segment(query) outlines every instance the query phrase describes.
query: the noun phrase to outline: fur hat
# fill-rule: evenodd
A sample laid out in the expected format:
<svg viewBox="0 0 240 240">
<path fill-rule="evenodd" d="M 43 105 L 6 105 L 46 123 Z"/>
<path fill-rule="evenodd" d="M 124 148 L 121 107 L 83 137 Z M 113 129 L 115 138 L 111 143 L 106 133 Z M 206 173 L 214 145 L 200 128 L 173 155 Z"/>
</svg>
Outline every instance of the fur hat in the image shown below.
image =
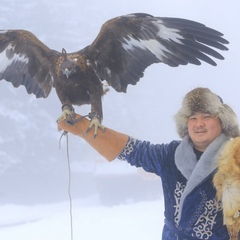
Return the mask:
<svg viewBox="0 0 240 240">
<path fill-rule="evenodd" d="M 212 114 L 218 117 L 221 121 L 223 129 L 224 134 L 229 137 L 235 137 L 239 136 L 240 132 L 237 117 L 232 108 L 227 105 L 223 103 L 222 99 L 219 96 L 212 92 L 207 88 L 196 88 L 191 91 L 187 93 L 183 100 L 181 109 L 179 111 L 175 116 L 175 120 L 178 134 L 182 138 L 188 134 L 187 124 L 188 118 L 196 112 L 202 112 Z"/>
</svg>

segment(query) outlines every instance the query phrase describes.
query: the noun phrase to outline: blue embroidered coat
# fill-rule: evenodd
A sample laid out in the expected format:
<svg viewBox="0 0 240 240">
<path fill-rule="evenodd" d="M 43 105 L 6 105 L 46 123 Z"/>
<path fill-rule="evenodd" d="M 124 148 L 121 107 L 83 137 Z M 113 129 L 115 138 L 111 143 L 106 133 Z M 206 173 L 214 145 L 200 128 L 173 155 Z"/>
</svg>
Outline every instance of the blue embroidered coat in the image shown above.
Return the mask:
<svg viewBox="0 0 240 240">
<path fill-rule="evenodd" d="M 118 157 L 119 159 L 124 160 L 137 167 L 141 167 L 148 172 L 154 173 L 161 177 L 165 203 L 165 223 L 162 234 L 162 240 L 173 240 L 177 239 L 182 240 L 195 239 L 228 240 L 229 236 L 226 228 L 223 224 L 223 218 L 221 206 L 217 202 L 215 198 L 216 191 L 212 183 L 213 176 L 216 171 L 216 161 L 221 149 L 228 139 L 222 134 L 209 145 L 198 161 L 193 151 L 193 148 L 188 136 L 181 141 L 173 141 L 168 144 L 159 144 L 155 145 L 148 142 L 130 138 L 126 146 Z"/>
</svg>

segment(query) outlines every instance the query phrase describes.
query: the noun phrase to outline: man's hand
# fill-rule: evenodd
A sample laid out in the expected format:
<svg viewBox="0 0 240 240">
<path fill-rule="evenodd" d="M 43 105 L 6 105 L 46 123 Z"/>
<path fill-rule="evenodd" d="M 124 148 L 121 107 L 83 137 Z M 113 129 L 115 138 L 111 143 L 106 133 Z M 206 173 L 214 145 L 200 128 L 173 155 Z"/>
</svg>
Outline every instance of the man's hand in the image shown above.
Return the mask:
<svg viewBox="0 0 240 240">
<path fill-rule="evenodd" d="M 75 120 L 76 122 L 77 123 L 73 124 L 65 120 L 60 120 L 58 123 L 58 128 L 60 131 L 63 130 L 70 133 L 83 138 L 86 134 L 88 128 L 90 124 L 90 121 L 84 117 L 78 114 L 75 114 Z"/>
</svg>

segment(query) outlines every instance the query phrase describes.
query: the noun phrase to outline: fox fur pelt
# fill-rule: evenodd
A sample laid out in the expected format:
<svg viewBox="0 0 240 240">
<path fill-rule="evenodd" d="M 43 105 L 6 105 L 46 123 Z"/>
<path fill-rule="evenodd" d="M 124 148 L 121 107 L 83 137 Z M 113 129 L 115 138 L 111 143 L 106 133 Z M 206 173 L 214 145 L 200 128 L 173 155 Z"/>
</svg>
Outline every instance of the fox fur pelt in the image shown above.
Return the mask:
<svg viewBox="0 0 240 240">
<path fill-rule="evenodd" d="M 217 200 L 222 202 L 224 221 L 223 223 L 227 226 L 228 230 L 231 240 L 236 240 L 240 239 L 240 233 L 239 235 L 240 225 L 240 137 L 236 137 L 228 142 L 225 146 L 218 160 L 218 169 L 213 179 L 213 183 L 217 191 Z"/>
</svg>

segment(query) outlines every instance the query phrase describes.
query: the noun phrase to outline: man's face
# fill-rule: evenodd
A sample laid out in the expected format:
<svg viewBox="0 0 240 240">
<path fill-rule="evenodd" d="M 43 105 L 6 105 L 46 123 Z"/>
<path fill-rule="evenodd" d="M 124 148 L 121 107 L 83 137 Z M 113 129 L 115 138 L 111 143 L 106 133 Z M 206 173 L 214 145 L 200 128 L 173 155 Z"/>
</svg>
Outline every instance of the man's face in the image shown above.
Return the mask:
<svg viewBox="0 0 240 240">
<path fill-rule="evenodd" d="M 222 132 L 222 127 L 221 122 L 219 118 L 207 113 L 197 112 L 190 117 L 189 118 L 187 123 L 188 127 L 188 133 L 196 149 L 203 152 L 214 139 L 219 136 Z"/>
</svg>

